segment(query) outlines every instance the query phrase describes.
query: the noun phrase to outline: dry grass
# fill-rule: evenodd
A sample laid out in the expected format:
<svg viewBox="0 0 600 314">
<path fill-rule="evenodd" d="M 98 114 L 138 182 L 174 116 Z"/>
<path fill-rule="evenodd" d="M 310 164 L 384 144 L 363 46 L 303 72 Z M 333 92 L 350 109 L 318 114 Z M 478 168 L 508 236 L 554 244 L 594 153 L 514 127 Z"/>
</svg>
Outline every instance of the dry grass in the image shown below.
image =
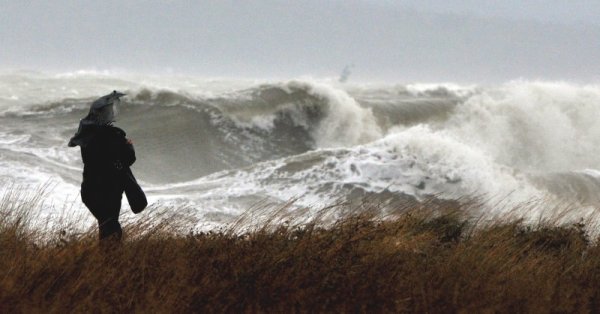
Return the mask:
<svg viewBox="0 0 600 314">
<path fill-rule="evenodd" d="M 244 232 L 232 230 L 203 233 L 175 233 L 169 224 L 128 225 L 125 230 L 129 237 L 120 245 L 98 246 L 94 231 L 76 235 L 63 235 L 40 241 L 41 233 L 29 227 L 24 204 L 4 200 L 0 207 L 0 312 L 303 312 L 592 312 L 600 310 L 600 247 L 586 235 L 583 224 L 558 226 L 547 223 L 526 225 L 519 221 L 498 222 L 475 228 L 473 221 L 459 214 L 464 206 L 454 202 L 429 201 L 424 204 L 408 201 L 400 206 L 403 210 L 385 219 L 377 218 L 367 210 L 349 216 L 325 227 L 315 222 L 296 225 L 288 222 L 267 225 Z"/>
</svg>

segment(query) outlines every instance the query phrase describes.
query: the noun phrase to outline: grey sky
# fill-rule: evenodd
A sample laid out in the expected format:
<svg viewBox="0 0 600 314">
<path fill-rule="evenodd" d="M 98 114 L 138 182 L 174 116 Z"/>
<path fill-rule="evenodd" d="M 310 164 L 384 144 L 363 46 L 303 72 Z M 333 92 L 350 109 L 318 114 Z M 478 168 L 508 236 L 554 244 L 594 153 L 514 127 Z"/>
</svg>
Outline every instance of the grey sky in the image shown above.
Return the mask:
<svg viewBox="0 0 600 314">
<path fill-rule="evenodd" d="M 447 1 L 433 0 L 405 0 L 399 1 L 385 0 L 390 5 L 397 5 L 416 8 L 422 11 L 430 12 L 460 14 L 484 17 L 497 17 L 511 19 L 517 19 L 534 20 L 545 22 L 568 24 L 584 24 L 588 23 L 593 24 L 600 25 L 600 20 L 598 19 L 600 12 L 600 1 L 594 0 L 499 0 L 492 1 L 486 0 L 451 0 Z"/>
<path fill-rule="evenodd" d="M 515 78 L 590 81 L 600 81 L 600 1 L 485 1 L 465 0 L 445 1 L 423 0 L 392 1 L 388 0 L 300 1 L 167 1 L 151 0 L 105 1 L 0 1 L 0 68 L 51 71 L 70 71 L 80 69 L 118 69 L 152 73 L 175 72 L 211 77 L 259 77 L 336 76 L 346 64 L 354 64 L 352 80 L 496 82 Z"/>
</svg>

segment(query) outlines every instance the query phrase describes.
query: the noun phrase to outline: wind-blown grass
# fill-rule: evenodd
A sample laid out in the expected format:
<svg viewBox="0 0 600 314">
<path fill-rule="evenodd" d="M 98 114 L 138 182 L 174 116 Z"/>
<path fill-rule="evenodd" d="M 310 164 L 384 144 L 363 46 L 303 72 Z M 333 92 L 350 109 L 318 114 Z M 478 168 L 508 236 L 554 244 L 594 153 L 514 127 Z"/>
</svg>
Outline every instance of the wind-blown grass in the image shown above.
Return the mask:
<svg viewBox="0 0 600 314">
<path fill-rule="evenodd" d="M 361 210 L 330 223 L 306 222 L 299 224 L 287 221 L 267 224 L 242 231 L 239 227 L 211 232 L 181 232 L 182 228 L 174 220 L 125 225 L 126 239 L 122 244 L 98 245 L 95 230 L 73 235 L 56 233 L 50 237 L 29 226 L 27 204 L 5 198 L 0 205 L 0 312 L 263 312 L 339 312 L 586 312 L 600 310 L 600 247 L 595 239 L 590 239 L 582 223 L 561 225 L 551 223 L 525 224 L 520 219 L 481 223 L 464 215 L 464 204 L 432 200 L 421 203 L 407 200 L 383 219 L 375 214 L 378 210 Z"/>
</svg>

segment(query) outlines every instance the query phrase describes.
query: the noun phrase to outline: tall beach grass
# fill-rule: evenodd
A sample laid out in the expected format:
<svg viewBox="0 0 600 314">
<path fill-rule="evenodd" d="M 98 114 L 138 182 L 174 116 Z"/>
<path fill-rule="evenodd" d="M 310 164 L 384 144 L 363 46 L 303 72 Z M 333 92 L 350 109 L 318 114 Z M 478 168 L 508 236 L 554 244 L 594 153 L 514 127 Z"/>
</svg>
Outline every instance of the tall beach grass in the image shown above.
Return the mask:
<svg viewBox="0 0 600 314">
<path fill-rule="evenodd" d="M 517 218 L 499 219 L 473 215 L 479 206 L 477 201 L 406 200 L 389 205 L 382 211 L 381 205 L 368 200 L 359 205 L 341 204 L 323 210 L 311 220 L 301 220 L 285 214 L 285 207 L 271 212 L 273 218 L 250 224 L 255 212 L 250 212 L 228 228 L 202 232 L 190 230 L 188 222 L 176 216 L 147 215 L 125 223 L 125 240 L 120 244 L 110 243 L 98 244 L 94 227 L 74 234 L 58 224 L 51 230 L 40 230 L 32 225 L 32 209 L 39 196 L 25 198 L 13 194 L 4 196 L 0 204 L 0 312 L 145 312 L 427 312 L 432 313 L 465 312 L 592 312 L 600 310 L 600 246 L 586 222 L 561 222 L 559 218 L 532 222 Z M 333 209 L 347 213 L 332 220 L 329 214 Z"/>
</svg>

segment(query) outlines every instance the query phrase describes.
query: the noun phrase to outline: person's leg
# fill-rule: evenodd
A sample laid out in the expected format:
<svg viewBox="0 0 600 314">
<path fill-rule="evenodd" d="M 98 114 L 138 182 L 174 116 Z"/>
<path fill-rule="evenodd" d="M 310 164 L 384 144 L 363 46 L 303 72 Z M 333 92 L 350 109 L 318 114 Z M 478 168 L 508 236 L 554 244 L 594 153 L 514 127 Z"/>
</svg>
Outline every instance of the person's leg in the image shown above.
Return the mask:
<svg viewBox="0 0 600 314">
<path fill-rule="evenodd" d="M 88 180 L 83 183 L 81 193 L 83 202 L 98 221 L 99 231 L 99 238 L 101 241 L 110 238 L 119 241 L 122 237 L 122 231 L 121 226 L 118 220 L 120 212 L 121 202 L 123 190 L 121 182 L 116 178 L 112 179 L 102 178 L 97 178 L 97 180 Z"/>
<path fill-rule="evenodd" d="M 104 210 L 102 219 L 98 219 L 99 225 L 99 234 L 100 240 L 108 239 L 112 239 L 120 241 L 122 237 L 122 230 L 121 226 L 119 222 L 119 217 L 121 205 L 122 194 L 123 192 L 117 189 L 114 193 L 107 198 L 104 203 Z"/>
<path fill-rule="evenodd" d="M 122 229 L 118 220 L 118 216 L 114 217 L 110 217 L 102 221 L 98 220 L 99 228 L 99 237 L 100 241 L 109 239 L 113 240 L 120 241 L 122 237 Z"/>
</svg>

